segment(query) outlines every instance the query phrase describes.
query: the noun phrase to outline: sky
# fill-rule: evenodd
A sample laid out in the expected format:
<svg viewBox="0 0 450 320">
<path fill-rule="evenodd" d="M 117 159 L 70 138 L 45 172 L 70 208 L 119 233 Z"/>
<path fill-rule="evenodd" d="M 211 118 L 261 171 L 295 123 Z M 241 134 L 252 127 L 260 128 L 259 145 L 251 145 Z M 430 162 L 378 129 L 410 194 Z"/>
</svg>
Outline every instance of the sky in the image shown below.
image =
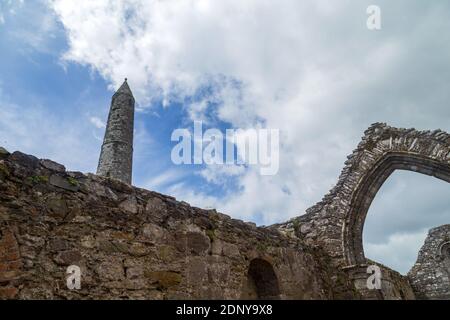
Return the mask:
<svg viewBox="0 0 450 320">
<path fill-rule="evenodd" d="M 384 122 L 397 127 L 450 130 L 450 19 L 449 1 L 325 0 L 222 0 L 153 1 L 133 0 L 72 1 L 68 0 L 0 0 L 0 145 L 11 151 L 18 150 L 62 163 L 70 170 L 95 173 L 112 95 L 126 76 L 136 100 L 133 183 L 137 186 L 164 193 L 203 208 L 213 208 L 237 218 L 263 225 L 281 222 L 302 214 L 322 197 L 336 182 L 347 156 L 357 145 L 365 129 L 375 122 Z M 382 187 L 370 208 L 364 230 L 365 255 L 405 274 L 415 261 L 428 229 L 450 221 L 450 186 L 436 179 L 409 172 L 395 172 Z M 220 165 L 174 165 L 170 156 L 175 143 L 171 139 L 172 132 L 180 127 L 192 130 L 195 120 L 202 120 L 205 128 L 230 129 L 272 128 L 280 131 L 280 162 L 278 174 L 271 176 L 261 176 L 257 166 Z M 366 25 L 368 5 L 377 4 L 381 10 L 381 30 L 369 30 Z"/>
</svg>

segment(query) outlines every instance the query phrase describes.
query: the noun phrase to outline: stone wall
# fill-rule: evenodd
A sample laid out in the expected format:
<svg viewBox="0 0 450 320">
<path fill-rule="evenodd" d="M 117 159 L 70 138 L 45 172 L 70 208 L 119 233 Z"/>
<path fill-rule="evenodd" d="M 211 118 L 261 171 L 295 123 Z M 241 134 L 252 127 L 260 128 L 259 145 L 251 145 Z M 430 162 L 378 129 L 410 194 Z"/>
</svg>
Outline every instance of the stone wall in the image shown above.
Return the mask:
<svg viewBox="0 0 450 320">
<path fill-rule="evenodd" d="M 171 197 L 133 187 L 117 180 L 68 171 L 61 165 L 17 152 L 10 154 L 0 147 L 0 298 L 114 298 L 171 299 L 175 298 L 204 299 L 272 298 L 293 299 L 414 299 L 414 293 L 407 278 L 382 265 L 383 285 L 381 290 L 367 290 L 367 265 L 372 263 L 365 258 L 362 243 L 362 232 L 367 211 L 379 188 L 395 169 L 412 170 L 450 182 L 450 135 L 442 131 L 417 131 L 413 129 L 400 129 L 377 123 L 369 128 L 355 151 L 348 158 L 337 184 L 319 203 L 307 210 L 306 214 L 282 224 L 257 228 L 254 224 L 232 219 L 224 214 L 192 207 Z M 73 264 L 80 266 L 83 274 L 81 291 L 71 291 L 66 288 L 66 267 Z"/>
<path fill-rule="evenodd" d="M 412 286 L 418 299 L 450 299 L 450 225 L 444 225 L 430 230 L 424 244 L 419 252 L 417 261 L 408 274 Z"/>
<path fill-rule="evenodd" d="M 213 210 L 202 210 L 168 196 L 130 186 L 115 180 L 93 175 L 66 171 L 63 166 L 49 160 L 43 160 L 18 152 L 11 154 L 0 152 L 0 298 L 13 299 L 237 299 L 241 298 L 320 299 L 359 298 L 346 274 L 331 266 L 331 258 L 319 248 L 311 248 L 293 234 L 269 227 L 265 228 L 233 219 Z M 68 265 L 79 265 L 82 273 L 80 290 L 69 290 L 66 285 Z"/>
<path fill-rule="evenodd" d="M 355 286 L 355 288 L 364 299 L 381 300 L 415 300 L 415 294 L 408 280 L 408 278 L 393 270 L 379 263 L 368 259 L 367 264 L 349 267 L 344 269 L 352 280 Z M 370 290 L 367 286 L 367 281 L 369 275 L 367 271 L 369 266 L 372 266 L 375 265 L 379 267 L 381 272 L 381 284 L 380 289 Z"/>
<path fill-rule="evenodd" d="M 362 241 L 362 235 L 365 219 L 370 206 L 379 189 L 388 177 L 396 170 L 408 170 L 432 176 L 450 183 L 450 135 L 440 130 L 430 131 L 418 131 L 414 129 L 403 129 L 391 127 L 382 123 L 375 123 L 367 130 L 358 146 L 348 158 L 336 185 L 320 202 L 307 210 L 305 215 L 295 218 L 288 222 L 276 226 L 281 230 L 294 233 L 309 245 L 323 248 L 332 258 L 333 264 L 348 271 L 351 278 L 362 279 L 366 276 L 364 270 L 368 263 L 365 257 Z M 391 282 L 403 287 L 401 296 L 400 290 L 396 290 L 396 298 L 401 298 L 405 291 L 411 292 L 408 281 L 405 277 L 396 277 Z M 361 288 L 355 280 L 355 286 L 364 297 L 373 298 L 365 289 Z M 391 293 L 386 293 L 385 298 L 393 298 Z M 393 275 L 388 272 L 388 276 Z"/>
<path fill-rule="evenodd" d="M 358 146 L 348 158 L 336 185 L 319 203 L 306 210 L 306 214 L 283 224 L 278 225 L 278 229 L 294 232 L 307 243 L 325 249 L 333 258 L 335 264 L 342 267 L 351 267 L 366 263 L 362 242 L 362 232 L 367 212 L 379 189 L 388 177 L 396 170 L 408 170 L 432 176 L 450 183 L 450 135 L 440 130 L 430 131 L 418 131 L 414 129 L 404 129 L 394 128 L 381 123 L 374 123 L 366 132 Z"/>
</svg>

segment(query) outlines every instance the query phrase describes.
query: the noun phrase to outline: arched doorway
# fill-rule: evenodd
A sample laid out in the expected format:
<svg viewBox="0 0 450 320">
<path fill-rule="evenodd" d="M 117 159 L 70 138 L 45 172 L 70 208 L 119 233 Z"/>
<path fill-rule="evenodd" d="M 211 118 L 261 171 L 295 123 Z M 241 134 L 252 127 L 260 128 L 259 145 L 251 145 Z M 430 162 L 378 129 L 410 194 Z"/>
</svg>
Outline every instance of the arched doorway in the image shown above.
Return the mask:
<svg viewBox="0 0 450 320">
<path fill-rule="evenodd" d="M 353 153 L 348 156 L 337 183 L 318 203 L 307 209 L 305 214 L 295 220 L 305 227 L 295 231 L 301 236 L 321 247 L 332 257 L 333 264 L 346 270 L 366 264 L 362 242 L 362 232 L 368 209 L 379 189 L 388 177 L 396 170 L 406 170 L 432 176 L 450 183 L 450 135 L 442 130 L 424 131 L 391 127 L 383 123 L 374 123 L 364 132 L 364 136 Z M 283 227 L 296 229 L 292 222 L 287 222 Z"/>
<path fill-rule="evenodd" d="M 364 264 L 366 260 L 364 253 L 362 238 L 362 234 L 365 220 L 370 206 L 378 191 L 387 178 L 396 170 L 407 170 L 429 175 L 450 183 L 450 166 L 446 163 L 441 162 L 425 156 L 412 154 L 405 152 L 393 152 L 385 154 L 364 176 L 359 182 L 356 189 L 353 193 L 348 213 L 344 222 L 343 233 L 343 245 L 344 255 L 347 265 L 353 265 Z"/>
<path fill-rule="evenodd" d="M 362 235 L 363 228 L 369 207 L 378 191 L 387 178 L 396 170 L 406 170 L 432 176 L 450 183 L 450 135 L 442 130 L 426 131 L 391 127 L 384 123 L 374 123 L 365 131 L 361 141 L 353 152 L 347 158 L 336 185 L 317 203 L 306 210 L 306 214 L 279 226 L 280 229 L 288 228 L 294 230 L 297 235 L 304 238 L 322 248 L 331 258 L 330 262 L 335 266 L 345 271 L 353 280 L 357 289 L 364 297 L 367 277 L 367 260 L 364 254 Z M 403 282 L 405 289 L 408 285 L 401 278 L 397 278 L 398 282 Z M 296 221 L 300 227 L 296 228 Z"/>
<path fill-rule="evenodd" d="M 448 223 L 450 218 L 450 184 L 434 177 L 405 170 L 396 170 L 385 182 L 381 187 L 371 205 L 364 223 L 363 236 L 363 244 L 365 257 L 372 261 L 375 261 L 406 276 L 416 262 L 420 250 L 423 246 L 428 234 L 431 229 Z"/>
<path fill-rule="evenodd" d="M 246 282 L 243 289 L 242 296 L 243 299 L 250 299 L 273 300 L 280 298 L 280 293 L 278 279 L 272 266 L 268 261 L 258 258 L 251 260 L 249 267 L 247 275 Z"/>
</svg>

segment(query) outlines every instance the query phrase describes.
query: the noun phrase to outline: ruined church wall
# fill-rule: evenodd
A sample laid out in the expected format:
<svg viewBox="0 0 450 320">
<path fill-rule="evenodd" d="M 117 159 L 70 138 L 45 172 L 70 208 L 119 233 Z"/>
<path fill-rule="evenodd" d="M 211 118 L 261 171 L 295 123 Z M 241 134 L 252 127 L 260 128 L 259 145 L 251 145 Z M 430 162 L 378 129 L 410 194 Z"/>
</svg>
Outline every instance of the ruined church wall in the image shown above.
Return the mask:
<svg viewBox="0 0 450 320">
<path fill-rule="evenodd" d="M 450 225 L 444 225 L 430 230 L 424 244 L 419 252 L 417 261 L 408 274 L 409 279 L 413 288 L 416 293 L 417 298 L 422 299 L 450 299 Z"/>
<path fill-rule="evenodd" d="M 293 231 L 308 244 L 320 247 L 327 251 L 337 266 L 346 267 L 366 263 L 362 242 L 362 235 L 364 223 L 368 209 L 379 188 L 392 172 L 398 169 L 414 171 L 432 176 L 450 182 L 450 135 L 442 130 L 428 131 L 419 131 L 411 129 L 394 128 L 382 123 L 375 123 L 366 131 L 360 143 L 347 160 L 336 185 L 320 202 L 306 210 L 306 214 L 278 226 L 279 230 Z"/>
<path fill-rule="evenodd" d="M 285 232 L 292 232 L 305 241 L 308 245 L 323 248 L 332 258 L 333 264 L 349 272 L 349 276 L 359 280 L 355 280 L 355 285 L 360 293 L 366 297 L 370 297 L 374 294 L 367 292 L 361 284 L 363 279 L 368 278 L 363 267 L 367 265 L 362 242 L 362 236 L 365 218 L 371 203 L 379 189 L 392 172 L 399 169 L 414 171 L 441 179 L 450 183 L 450 135 L 442 130 L 426 131 L 418 131 L 414 129 L 394 128 L 382 123 L 374 123 L 364 134 L 362 140 L 347 160 L 336 185 L 319 203 L 306 210 L 306 214 L 276 226 Z M 401 297 L 400 292 L 411 291 L 407 277 L 394 277 L 390 283 L 397 283 L 398 290 L 390 290 L 396 292 L 395 297 Z M 386 291 L 385 298 L 392 298 L 392 294 Z M 387 272 L 389 278 L 394 273 Z"/>
<path fill-rule="evenodd" d="M 236 299 L 255 296 L 247 276 L 249 266 L 255 257 L 267 261 L 273 268 L 278 280 L 279 297 L 283 299 L 323 299 L 356 297 L 346 276 L 330 267 L 329 257 L 319 249 L 312 249 L 296 237 L 271 228 L 257 228 L 254 224 L 242 222 L 211 210 L 202 210 L 164 195 L 130 186 L 115 180 L 73 172 L 67 172 L 63 166 L 48 160 L 42 160 L 17 152 L 10 154 L 0 151 L 0 298 L 5 299 Z M 69 290 L 66 285 L 68 265 L 79 265 L 82 273 L 80 290 Z"/>
</svg>

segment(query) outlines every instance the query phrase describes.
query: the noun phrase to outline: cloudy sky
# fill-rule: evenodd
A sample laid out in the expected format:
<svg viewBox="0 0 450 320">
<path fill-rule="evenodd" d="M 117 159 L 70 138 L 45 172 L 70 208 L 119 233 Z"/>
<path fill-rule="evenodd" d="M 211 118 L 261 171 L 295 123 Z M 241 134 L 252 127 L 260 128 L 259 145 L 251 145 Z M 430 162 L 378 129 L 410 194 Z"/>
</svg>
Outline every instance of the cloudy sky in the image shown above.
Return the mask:
<svg viewBox="0 0 450 320">
<path fill-rule="evenodd" d="M 111 96 L 126 76 L 137 101 L 133 181 L 135 185 L 172 195 L 201 207 L 213 207 L 234 217 L 265 225 L 286 220 L 302 213 L 321 198 L 335 183 L 346 158 L 356 146 L 364 130 L 373 122 L 386 122 L 392 126 L 450 130 L 450 5 L 448 1 L 326 0 L 198 0 L 186 1 L 102 0 L 92 1 L 52 0 L 29 1 L 0 0 L 0 145 L 64 163 L 68 169 L 95 173 Z M 396 172 L 381 189 L 369 212 L 364 233 L 366 255 L 404 273 L 413 265 L 428 228 L 450 222 L 450 186 L 433 178 L 406 172 Z M 280 169 L 276 176 L 261 176 L 257 167 L 188 165 L 176 166 L 171 162 L 170 153 L 175 143 L 169 139 L 175 128 L 192 128 L 193 120 L 202 120 L 207 128 L 274 128 L 280 130 Z M 382 29 L 377 31 L 368 31 L 366 9 L 371 3 L 381 7 Z"/>
</svg>

